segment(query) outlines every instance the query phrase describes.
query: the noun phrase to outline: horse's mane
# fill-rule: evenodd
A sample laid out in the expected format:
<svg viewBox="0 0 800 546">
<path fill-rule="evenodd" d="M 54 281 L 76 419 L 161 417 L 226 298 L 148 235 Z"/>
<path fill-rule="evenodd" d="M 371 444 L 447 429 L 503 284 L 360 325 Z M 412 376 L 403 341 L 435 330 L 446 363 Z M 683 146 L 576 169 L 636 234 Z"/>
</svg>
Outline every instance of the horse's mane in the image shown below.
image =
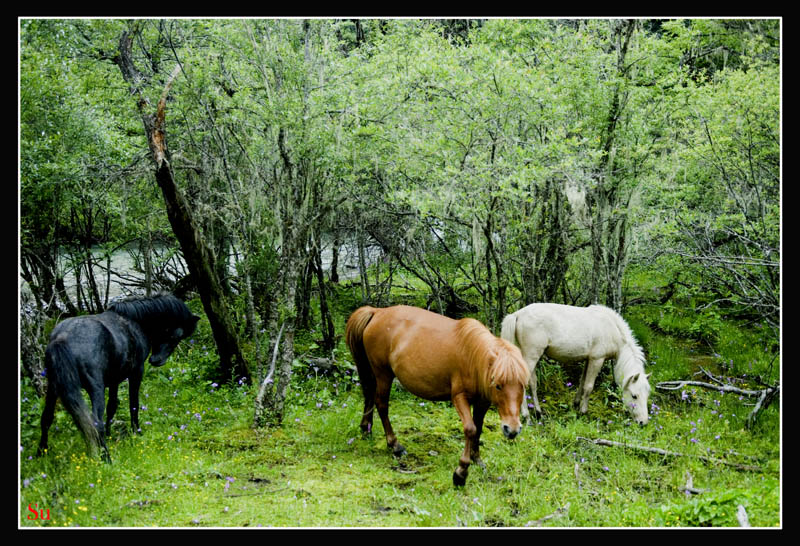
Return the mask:
<svg viewBox="0 0 800 546">
<path fill-rule="evenodd" d="M 141 323 L 143 321 L 156 321 L 161 324 L 160 319 L 184 323 L 191 318 L 192 314 L 184 302 L 173 295 L 168 293 L 160 293 L 150 297 L 134 296 L 111 304 L 107 310 Z"/>
<path fill-rule="evenodd" d="M 503 384 L 517 382 L 527 384 L 530 372 L 518 348 L 504 339 L 496 337 L 481 323 L 473 318 L 460 319 L 455 331 L 462 341 L 467 353 L 468 362 L 477 380 L 477 386 L 481 393 L 488 397 L 488 392 L 492 385 L 496 383 Z M 493 361 L 491 368 L 486 364 Z"/>
<path fill-rule="evenodd" d="M 619 330 L 625 342 L 623 346 L 619 349 L 614 368 L 615 381 L 621 386 L 624 378 L 633 373 L 643 371 L 645 362 L 645 357 L 643 349 L 636 340 L 629 326 L 619 313 L 612 309 L 601 305 L 592 305 L 591 308 L 595 308 L 605 312 Z"/>
</svg>

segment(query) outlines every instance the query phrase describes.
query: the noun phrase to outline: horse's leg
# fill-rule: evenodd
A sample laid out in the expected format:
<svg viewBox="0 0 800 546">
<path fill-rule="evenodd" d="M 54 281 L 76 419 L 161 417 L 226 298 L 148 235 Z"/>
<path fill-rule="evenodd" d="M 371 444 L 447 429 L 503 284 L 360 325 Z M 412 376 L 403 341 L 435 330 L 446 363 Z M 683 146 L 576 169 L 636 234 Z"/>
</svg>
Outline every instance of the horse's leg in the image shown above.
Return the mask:
<svg viewBox="0 0 800 546">
<path fill-rule="evenodd" d="M 524 354 L 524 357 L 530 371 L 529 387 L 535 412 L 537 419 L 541 418 L 542 412 L 538 399 L 537 390 L 537 384 L 536 367 L 544 351 L 542 350 Z M 531 418 L 527 402 L 524 397 L 521 407 L 521 419 L 525 421 L 528 425 L 533 425 L 533 421 Z"/>
<path fill-rule="evenodd" d="M 88 390 L 92 408 L 92 412 L 93 423 L 98 432 L 100 444 L 103 450 L 102 457 L 107 462 L 111 462 L 110 456 L 108 450 L 105 439 L 105 428 L 103 418 L 105 402 L 105 389 L 102 382 L 98 383 L 93 381 L 89 386 Z"/>
<path fill-rule="evenodd" d="M 111 429 L 111 425 L 114 416 L 119 406 L 118 387 L 118 383 L 113 385 L 109 385 L 109 397 L 106 412 L 107 413 L 105 427 L 106 432 L 110 433 Z"/>
<path fill-rule="evenodd" d="M 593 390 L 596 378 L 604 362 L 604 358 L 593 359 L 589 358 L 585 367 L 580 386 L 576 395 L 575 404 L 579 412 L 583 414 L 587 413 L 589 396 Z"/>
<path fill-rule="evenodd" d="M 534 355 L 535 359 L 527 360 L 530 371 L 529 386 L 537 419 L 542 418 L 542 410 L 538 401 L 537 386 L 537 379 L 536 368 L 538 363 L 541 358 L 543 351 L 539 351 L 538 355 Z M 527 413 L 527 404 L 522 401 L 526 411 Z M 533 424 L 527 415 L 528 419 L 528 424 Z"/>
<path fill-rule="evenodd" d="M 364 408 L 360 424 L 360 428 L 363 435 L 372 435 L 373 420 L 376 404 L 376 378 L 370 373 L 359 374 L 360 380 L 364 397 Z"/>
<path fill-rule="evenodd" d="M 46 451 L 48 447 L 48 432 L 54 418 L 55 408 L 57 400 L 57 395 L 52 380 L 50 380 L 47 387 L 44 411 L 43 412 L 41 418 L 41 437 L 37 452 L 37 455 L 40 455 Z"/>
<path fill-rule="evenodd" d="M 472 461 L 471 455 L 473 451 L 478 449 L 477 442 L 478 442 L 477 427 L 471 416 L 469 403 L 464 394 L 460 393 L 453 397 L 452 401 L 462 421 L 465 438 L 465 448 L 459 460 L 459 465 L 453 473 L 453 482 L 455 486 L 463 486 L 466 482 L 468 474 L 468 468 Z"/>
<path fill-rule="evenodd" d="M 139 395 L 142 378 L 142 373 L 134 372 L 129 379 L 129 405 L 132 431 L 135 433 L 141 432 L 138 416 L 139 414 Z"/>
<path fill-rule="evenodd" d="M 480 438 L 482 433 L 482 429 L 485 416 L 491 404 L 482 402 L 476 402 L 473 407 L 473 420 L 476 430 L 474 441 L 470 442 L 470 456 L 472 463 L 478 465 L 485 470 L 485 465 L 481 459 L 479 451 L 480 447 Z"/>
<path fill-rule="evenodd" d="M 387 445 L 392 451 L 394 455 L 399 457 L 406 454 L 406 449 L 399 443 L 391 425 L 388 414 L 389 398 L 393 379 L 393 375 L 389 374 L 380 375 L 376 374 L 376 393 L 375 402 L 384 430 L 386 437 Z"/>
</svg>

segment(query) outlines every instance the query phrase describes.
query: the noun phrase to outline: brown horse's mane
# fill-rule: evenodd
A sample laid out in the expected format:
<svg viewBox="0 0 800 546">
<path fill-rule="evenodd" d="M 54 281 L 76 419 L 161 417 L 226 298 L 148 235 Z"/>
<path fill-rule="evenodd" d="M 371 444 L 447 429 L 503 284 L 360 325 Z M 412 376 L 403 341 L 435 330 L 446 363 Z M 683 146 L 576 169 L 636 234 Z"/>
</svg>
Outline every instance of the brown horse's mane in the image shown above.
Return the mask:
<svg viewBox="0 0 800 546">
<path fill-rule="evenodd" d="M 469 365 L 472 369 L 480 392 L 487 397 L 492 386 L 496 384 L 504 384 L 517 382 L 526 385 L 528 381 L 530 372 L 518 348 L 504 339 L 496 337 L 481 322 L 468 318 L 460 320 L 456 328 L 456 333 L 462 341 L 467 352 Z M 494 363 L 489 366 L 490 361 Z"/>
</svg>

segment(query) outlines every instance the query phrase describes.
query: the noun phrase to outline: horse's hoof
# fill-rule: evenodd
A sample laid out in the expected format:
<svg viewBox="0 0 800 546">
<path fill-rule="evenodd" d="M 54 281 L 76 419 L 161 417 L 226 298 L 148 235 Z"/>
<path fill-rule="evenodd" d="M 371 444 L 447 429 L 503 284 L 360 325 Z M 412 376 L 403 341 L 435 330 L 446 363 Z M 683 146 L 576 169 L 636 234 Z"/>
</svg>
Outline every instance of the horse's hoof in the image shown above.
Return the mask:
<svg viewBox="0 0 800 546">
<path fill-rule="evenodd" d="M 453 474 L 453 482 L 454 486 L 459 487 L 464 486 L 466 482 L 466 476 L 460 476 L 456 470 Z"/>
<path fill-rule="evenodd" d="M 401 445 L 400 444 L 396 444 L 396 445 L 393 449 L 393 454 L 394 456 L 399 458 L 404 456 L 407 454 L 407 450 Z"/>
</svg>

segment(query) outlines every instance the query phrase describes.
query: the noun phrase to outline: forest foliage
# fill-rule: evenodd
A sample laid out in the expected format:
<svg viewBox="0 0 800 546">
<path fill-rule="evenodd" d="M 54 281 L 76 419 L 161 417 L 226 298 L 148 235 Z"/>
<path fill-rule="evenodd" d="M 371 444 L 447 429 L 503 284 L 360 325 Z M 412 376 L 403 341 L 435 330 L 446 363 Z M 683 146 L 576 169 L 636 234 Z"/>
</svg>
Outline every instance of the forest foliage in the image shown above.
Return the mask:
<svg viewBox="0 0 800 546">
<path fill-rule="evenodd" d="M 217 316 L 215 340 L 235 346 L 221 350 L 219 378 L 262 382 L 272 362 L 276 380 L 264 394 L 265 422 L 280 422 L 293 360 L 295 332 L 310 328 L 320 333 L 319 346 L 330 355 L 338 339 L 325 298 L 344 271 L 357 271 L 362 303 L 386 305 L 393 285 L 414 280 L 431 310 L 458 317 L 470 312 L 496 331 L 503 316 L 530 302 L 600 303 L 622 310 L 630 301 L 624 283 L 633 270 L 651 277 L 661 305 L 682 294 L 704 329 L 720 316 L 760 327 L 777 347 L 780 326 L 781 128 L 781 21 L 777 19 L 618 20 L 492 19 L 483 20 L 211 19 L 82 20 L 20 19 L 20 272 L 36 309 L 49 319 L 104 309 L 112 280 L 136 292 L 208 290 L 193 271 L 188 244 L 206 248 L 216 300 L 202 300 L 207 314 Z M 147 116 L 161 116 L 166 175 L 192 217 L 189 240 L 178 238 L 154 147 Z M 139 266 L 136 276 L 110 270 L 111 254 L 127 250 Z M 35 377 L 38 364 L 23 351 L 24 371 Z"/>
</svg>

